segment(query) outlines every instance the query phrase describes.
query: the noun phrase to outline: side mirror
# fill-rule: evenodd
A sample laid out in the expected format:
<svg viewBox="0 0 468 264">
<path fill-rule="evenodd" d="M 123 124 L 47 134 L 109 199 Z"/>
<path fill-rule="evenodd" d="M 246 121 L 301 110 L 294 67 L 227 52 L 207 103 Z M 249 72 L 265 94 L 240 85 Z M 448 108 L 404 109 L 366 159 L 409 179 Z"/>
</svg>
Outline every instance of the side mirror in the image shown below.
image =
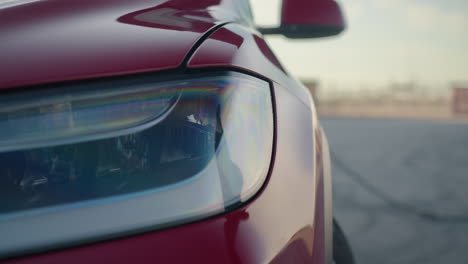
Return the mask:
<svg viewBox="0 0 468 264">
<path fill-rule="evenodd" d="M 345 29 L 345 24 L 343 15 L 340 6 L 333 0 L 283 0 L 283 3 L 281 13 L 281 23 L 280 27 L 274 28 L 260 28 L 259 31 L 265 35 L 274 34 L 281 34 L 289 38 L 297 39 L 304 38 L 316 38 L 337 35 Z"/>
</svg>

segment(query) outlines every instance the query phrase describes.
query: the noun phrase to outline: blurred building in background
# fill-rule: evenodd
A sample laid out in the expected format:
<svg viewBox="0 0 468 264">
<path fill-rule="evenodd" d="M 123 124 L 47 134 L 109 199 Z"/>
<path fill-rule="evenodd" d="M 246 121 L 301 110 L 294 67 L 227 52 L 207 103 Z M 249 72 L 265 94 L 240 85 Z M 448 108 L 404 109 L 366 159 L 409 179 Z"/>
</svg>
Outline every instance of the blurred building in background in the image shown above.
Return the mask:
<svg viewBox="0 0 468 264">
<path fill-rule="evenodd" d="M 464 88 L 460 87 L 454 87 L 453 89 L 452 106 L 453 112 L 455 115 L 459 115 L 468 114 L 468 87 Z"/>
<path fill-rule="evenodd" d="M 319 82 L 316 80 L 306 80 L 301 82 L 307 87 L 311 94 L 317 106 L 319 103 L 319 99 L 317 95 L 318 93 Z"/>
<path fill-rule="evenodd" d="M 320 81 L 316 79 L 314 80 L 303 80 L 304 85 L 309 89 L 316 103 L 319 114 L 325 116 L 358 117 L 412 119 L 449 120 L 453 120 L 468 121 L 468 85 L 458 84 L 451 86 L 447 84 L 440 87 L 436 86 L 432 88 L 413 80 L 405 81 L 392 81 L 383 87 L 364 86 L 360 89 L 334 89 L 334 87 L 329 85 L 322 85 Z"/>
</svg>

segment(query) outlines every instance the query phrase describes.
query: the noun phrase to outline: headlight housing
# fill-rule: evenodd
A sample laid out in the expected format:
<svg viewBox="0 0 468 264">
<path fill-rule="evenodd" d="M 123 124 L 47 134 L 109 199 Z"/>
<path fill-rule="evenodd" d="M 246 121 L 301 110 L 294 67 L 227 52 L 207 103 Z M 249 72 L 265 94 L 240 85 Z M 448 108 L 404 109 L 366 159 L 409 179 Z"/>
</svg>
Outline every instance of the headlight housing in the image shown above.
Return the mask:
<svg viewBox="0 0 468 264">
<path fill-rule="evenodd" d="M 149 77 L 136 80 L 104 81 L 91 84 L 62 87 L 36 92 L 4 95 L 0 107 L 0 155 L 1 172 L 0 198 L 0 233 L 9 238 L 0 241 L 0 254 L 66 244 L 140 230 L 165 227 L 214 215 L 251 198 L 259 189 L 267 176 L 273 148 L 273 108 L 270 88 L 267 82 L 240 73 L 221 73 L 215 76 L 203 76 L 163 81 Z"/>
</svg>

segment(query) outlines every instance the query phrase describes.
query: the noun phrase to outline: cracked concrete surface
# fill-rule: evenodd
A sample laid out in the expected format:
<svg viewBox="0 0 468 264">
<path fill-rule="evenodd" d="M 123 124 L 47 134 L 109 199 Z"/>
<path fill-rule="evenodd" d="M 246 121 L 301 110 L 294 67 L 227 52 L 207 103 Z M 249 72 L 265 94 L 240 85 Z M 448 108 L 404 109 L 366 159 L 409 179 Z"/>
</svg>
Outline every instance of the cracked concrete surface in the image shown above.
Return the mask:
<svg viewBox="0 0 468 264">
<path fill-rule="evenodd" d="M 328 137 L 331 149 L 340 160 L 362 176 L 369 183 L 399 202 L 405 204 L 441 215 L 460 215 L 468 217 L 468 124 L 463 124 L 423 121 L 364 119 L 355 118 L 322 118 L 321 121 Z M 363 264 L 370 263 L 468 263 L 468 222 L 433 221 L 393 206 L 370 192 L 334 164 L 332 169 L 334 186 L 334 213 L 351 243 L 357 263 Z"/>
</svg>

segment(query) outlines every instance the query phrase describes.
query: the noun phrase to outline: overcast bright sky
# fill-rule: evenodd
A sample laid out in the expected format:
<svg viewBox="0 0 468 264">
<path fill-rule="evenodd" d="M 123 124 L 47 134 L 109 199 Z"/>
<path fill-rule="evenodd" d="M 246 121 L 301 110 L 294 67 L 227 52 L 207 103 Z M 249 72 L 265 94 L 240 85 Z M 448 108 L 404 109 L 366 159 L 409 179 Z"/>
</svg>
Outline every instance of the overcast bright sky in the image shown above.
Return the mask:
<svg viewBox="0 0 468 264">
<path fill-rule="evenodd" d="M 323 86 L 337 86 L 341 89 L 356 89 L 372 87 L 384 87 L 390 82 L 416 81 L 422 85 L 428 85 L 438 89 L 447 89 L 452 81 L 468 81 L 468 0 L 340 0 L 344 10 L 348 25 L 347 31 L 338 37 L 316 40 L 289 40 L 281 36 L 268 36 L 267 40 L 276 54 L 290 72 L 303 79 L 319 79 Z M 252 6 L 257 25 L 279 24 L 280 0 L 251 0 Z"/>
</svg>

